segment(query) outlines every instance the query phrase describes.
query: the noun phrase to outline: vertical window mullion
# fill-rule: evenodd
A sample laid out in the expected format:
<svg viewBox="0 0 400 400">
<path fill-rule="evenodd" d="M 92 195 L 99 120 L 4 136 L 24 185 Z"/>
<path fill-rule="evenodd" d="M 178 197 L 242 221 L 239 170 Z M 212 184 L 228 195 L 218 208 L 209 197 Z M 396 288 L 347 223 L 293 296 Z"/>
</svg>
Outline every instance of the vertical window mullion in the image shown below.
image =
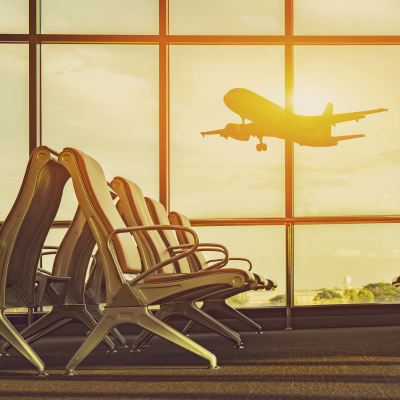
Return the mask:
<svg viewBox="0 0 400 400">
<path fill-rule="evenodd" d="M 39 80 L 40 68 L 40 51 L 37 34 L 40 33 L 40 0 L 29 0 L 29 155 L 40 143 L 40 118 L 39 114 L 40 106 L 38 100 L 40 100 L 40 84 Z"/>
<path fill-rule="evenodd" d="M 285 108 L 286 116 L 289 117 L 294 112 L 293 93 L 294 68 L 293 63 L 293 0 L 285 0 Z M 291 316 L 291 310 L 293 303 L 293 223 L 286 223 L 286 293 L 287 315 L 287 325 L 286 329 L 292 329 Z M 293 141 L 289 139 L 285 139 L 285 218 L 294 218 L 293 194 L 294 188 L 293 181 L 294 175 L 293 162 Z"/>
<path fill-rule="evenodd" d="M 168 0 L 159 0 L 159 185 L 160 201 L 169 213 L 169 100 L 169 46 L 167 41 L 168 29 Z"/>
</svg>

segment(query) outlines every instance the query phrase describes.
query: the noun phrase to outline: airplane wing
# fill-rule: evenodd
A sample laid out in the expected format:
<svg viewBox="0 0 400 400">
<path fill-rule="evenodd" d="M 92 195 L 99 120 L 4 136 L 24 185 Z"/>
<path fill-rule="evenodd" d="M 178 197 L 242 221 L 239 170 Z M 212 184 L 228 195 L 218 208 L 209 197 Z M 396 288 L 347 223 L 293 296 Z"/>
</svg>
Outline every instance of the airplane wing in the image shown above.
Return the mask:
<svg viewBox="0 0 400 400">
<path fill-rule="evenodd" d="M 338 141 L 341 141 L 351 139 L 363 137 L 365 137 L 366 136 L 362 134 L 359 134 L 355 135 L 339 136 L 332 136 L 332 139 L 334 139 Z"/>
<path fill-rule="evenodd" d="M 347 113 L 337 114 L 333 114 L 330 116 L 331 124 L 334 125 L 337 123 L 345 122 L 354 120 L 358 122 L 360 118 L 361 119 L 365 118 L 365 115 L 382 112 L 384 111 L 388 111 L 388 109 L 387 109 L 379 108 L 381 109 L 370 110 L 357 112 Z"/>
</svg>

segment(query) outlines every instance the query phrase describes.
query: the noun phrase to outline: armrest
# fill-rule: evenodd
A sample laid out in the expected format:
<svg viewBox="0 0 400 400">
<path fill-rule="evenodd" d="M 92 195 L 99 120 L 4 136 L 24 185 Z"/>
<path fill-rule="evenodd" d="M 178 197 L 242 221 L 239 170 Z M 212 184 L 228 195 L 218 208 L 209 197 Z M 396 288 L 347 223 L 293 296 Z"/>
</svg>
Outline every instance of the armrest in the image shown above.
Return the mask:
<svg viewBox="0 0 400 400">
<path fill-rule="evenodd" d="M 57 254 L 57 251 L 51 251 L 47 252 L 43 252 L 42 251 L 41 256 L 47 255 L 50 255 Z"/>
<path fill-rule="evenodd" d="M 195 241 L 194 245 L 188 245 L 192 248 L 180 254 L 172 257 L 168 260 L 166 260 L 157 264 L 145 271 L 140 274 L 129 283 L 134 284 L 138 282 L 154 272 L 165 266 L 185 257 L 195 252 L 199 244 L 198 236 L 192 229 L 185 227 L 173 225 L 153 225 L 151 226 L 139 226 L 117 229 L 111 232 L 108 236 L 107 240 L 107 244 L 108 250 L 115 264 L 118 265 L 118 261 L 114 253 L 111 248 L 111 243 L 112 237 L 118 234 L 122 233 L 126 233 L 138 231 L 159 230 L 181 230 L 185 231 L 189 233 L 194 237 Z"/>
<path fill-rule="evenodd" d="M 248 271 L 251 271 L 252 269 L 252 264 L 250 260 L 243 258 L 228 258 L 228 261 L 233 260 L 239 260 L 248 262 L 250 267 L 249 267 Z M 211 262 L 220 261 L 223 259 L 214 259 L 212 260 L 208 260 L 207 263 Z"/>
<path fill-rule="evenodd" d="M 41 268 L 38 268 L 37 270 L 39 274 L 42 274 L 48 276 L 52 276 L 51 272 L 48 271 Z"/>
<path fill-rule="evenodd" d="M 229 254 L 227 248 L 224 246 L 219 244 L 211 243 L 200 243 L 198 249 L 195 251 L 209 251 L 220 252 L 225 254 L 224 258 L 216 261 L 222 261 L 210 267 L 206 268 L 205 269 L 205 270 L 214 269 L 218 269 L 224 267 L 227 263 L 229 258 Z M 175 253 L 174 249 L 182 248 L 186 248 L 192 245 L 184 244 L 184 245 L 180 245 L 168 247 L 167 250 L 171 250 Z M 210 246 L 208 247 L 202 247 L 204 246 Z"/>
</svg>

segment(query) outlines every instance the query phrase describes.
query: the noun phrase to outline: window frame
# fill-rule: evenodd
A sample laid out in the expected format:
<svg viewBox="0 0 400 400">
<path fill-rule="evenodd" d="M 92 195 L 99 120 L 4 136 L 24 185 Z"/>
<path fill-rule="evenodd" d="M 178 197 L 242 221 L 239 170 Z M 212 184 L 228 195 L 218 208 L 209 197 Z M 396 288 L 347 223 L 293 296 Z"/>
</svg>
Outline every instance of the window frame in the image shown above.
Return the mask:
<svg viewBox="0 0 400 400">
<path fill-rule="evenodd" d="M 313 45 L 400 45 L 400 36 L 302 36 L 293 34 L 293 0 L 282 0 L 285 4 L 285 35 L 266 35 L 250 36 L 228 35 L 169 35 L 168 23 L 169 19 L 169 0 L 159 0 L 159 35 L 91 35 L 41 34 L 40 26 L 41 0 L 28 0 L 29 4 L 29 34 L 0 34 L 0 43 L 29 43 L 29 154 L 42 143 L 41 130 L 41 44 L 113 44 L 154 45 L 159 47 L 159 184 L 160 202 L 169 210 L 170 163 L 169 84 L 169 45 L 283 45 L 285 49 L 285 108 L 288 113 L 294 113 L 294 63 L 293 54 L 294 46 Z M 294 217 L 294 155 L 293 142 L 285 138 L 285 216 L 281 218 L 248 218 L 194 219 L 190 222 L 195 226 L 285 225 L 286 239 L 286 287 L 287 305 L 281 309 L 286 311 L 286 329 L 292 329 L 292 309 L 316 308 L 331 306 L 295 306 L 293 281 L 294 225 L 327 224 L 400 223 L 400 215 L 384 215 L 321 217 Z M 54 221 L 53 228 L 68 227 L 71 221 Z M 380 304 L 351 305 L 352 309 L 355 307 L 376 309 Z M 349 305 L 334 305 L 335 310 Z M 260 316 L 267 315 L 262 309 L 258 309 Z M 396 306 L 400 311 L 400 302 Z M 388 304 L 381 305 L 387 308 Z"/>
</svg>

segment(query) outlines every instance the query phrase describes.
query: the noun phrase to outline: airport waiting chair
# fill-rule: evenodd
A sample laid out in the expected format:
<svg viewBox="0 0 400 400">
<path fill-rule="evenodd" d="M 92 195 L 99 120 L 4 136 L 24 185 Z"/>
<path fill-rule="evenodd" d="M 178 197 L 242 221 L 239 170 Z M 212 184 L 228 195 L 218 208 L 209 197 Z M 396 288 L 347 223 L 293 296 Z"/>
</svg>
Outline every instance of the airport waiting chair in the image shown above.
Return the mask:
<svg viewBox="0 0 400 400">
<path fill-rule="evenodd" d="M 217 293 L 206 298 L 202 298 L 203 304 L 201 309 L 207 313 L 214 310 L 219 310 L 230 317 L 238 320 L 256 330 L 258 334 L 262 333 L 262 328 L 249 318 L 227 304 L 225 299 L 243 292 L 245 290 L 239 289 L 234 289 L 229 292 Z M 191 227 L 190 222 L 187 217 L 182 214 L 175 212 L 171 212 L 168 216 L 163 205 L 151 198 L 146 198 L 147 205 L 154 223 L 159 224 L 170 224 Z M 171 231 L 164 231 L 159 233 L 168 248 L 179 248 L 178 244 L 185 245 L 191 245 L 191 238 L 182 231 L 177 231 L 177 236 L 179 243 Z M 210 268 L 208 263 L 222 261 L 220 260 L 211 260 L 207 261 L 201 251 L 195 251 L 189 258 L 192 271 L 198 271 Z M 269 279 L 264 279 L 260 274 L 254 274 L 258 282 L 250 290 L 275 290 L 277 283 Z M 249 259 L 231 257 L 227 260 L 238 260 L 248 262 L 251 271 L 252 265 Z M 183 332 L 185 334 L 196 324 L 193 319 L 185 328 Z M 217 263 L 212 268 L 222 268 Z"/>
<path fill-rule="evenodd" d="M 119 201 L 117 207 L 127 226 L 155 226 L 151 217 L 141 190 L 137 185 L 130 181 L 120 177 L 116 177 L 111 183 L 111 187 L 119 197 Z M 197 322 L 232 341 L 238 349 L 242 346 L 240 335 L 198 308 L 194 302 L 189 301 L 177 303 L 174 298 L 170 303 L 162 304 L 155 316 L 166 323 L 173 315 L 182 315 Z M 148 246 L 148 253 L 152 253 L 152 258 L 145 263 L 149 268 L 157 263 L 170 259 L 170 254 L 162 239 L 157 231 L 143 231 L 144 241 Z M 186 259 L 179 259 L 175 264 L 175 268 L 172 264 L 162 269 L 162 273 L 167 274 L 180 274 L 191 273 L 190 267 Z M 143 331 L 134 342 L 133 347 L 133 351 L 138 351 L 138 347 L 149 340 L 153 335 L 149 332 Z M 225 252 L 225 258 L 228 259 L 228 254 L 226 250 L 223 246 L 206 243 L 199 245 L 201 249 L 209 249 L 212 245 L 216 246 L 214 250 Z M 191 298 L 201 297 L 201 291 L 199 294 Z M 177 243 L 180 250 L 182 250 L 182 246 Z M 193 243 L 185 247 L 192 247 Z M 224 258 L 222 261 L 226 263 Z"/>
<path fill-rule="evenodd" d="M 53 294 L 65 292 L 69 278 L 37 278 L 37 269 L 43 245 L 59 208 L 64 186 L 69 178 L 68 172 L 57 160 L 55 151 L 45 146 L 40 146 L 33 151 L 29 159 L 25 175 L 20 190 L 12 208 L 0 229 L 0 335 L 16 350 L 32 363 L 38 372 L 35 376 L 46 376 L 44 364 L 28 344 L 9 322 L 4 313 L 7 308 L 34 307 L 41 302 L 41 297 L 43 286 L 47 286 L 47 281 L 51 282 L 50 286 L 58 285 L 58 289 Z"/>
<path fill-rule="evenodd" d="M 105 315 L 98 305 L 106 303 L 106 293 L 104 271 L 101 257 L 98 250 L 95 255 L 94 255 L 87 282 L 85 286 L 85 292 L 84 296 L 86 308 L 97 323 Z M 109 335 L 113 336 L 119 343 L 118 348 L 127 348 L 126 341 L 125 339 L 116 328 L 115 328 L 110 331 Z"/>
<path fill-rule="evenodd" d="M 30 344 L 73 320 L 83 323 L 89 330 L 93 330 L 97 322 L 88 310 L 85 301 L 85 297 L 92 307 L 92 312 L 100 311 L 95 301 L 101 299 L 85 296 L 85 280 L 92 253 L 96 243 L 84 215 L 79 206 L 72 221 L 72 222 L 56 252 L 52 272 L 40 270 L 36 279 L 39 284 L 36 291 L 42 300 L 35 306 L 52 306 L 52 310 L 37 321 L 21 332 L 21 336 Z M 113 342 L 106 336 L 102 342 L 109 348 L 108 352 L 115 352 Z M 60 283 L 53 282 L 54 279 L 67 279 L 70 284 L 60 288 Z M 125 346 L 125 339 L 116 330 L 114 334 L 121 344 Z M 5 343 L 1 349 L 1 354 L 5 355 L 11 344 Z M 101 263 L 97 269 L 93 267 L 93 274 L 101 268 Z M 93 280 L 88 280 L 90 285 Z"/>
<path fill-rule="evenodd" d="M 174 299 L 188 299 L 194 293 L 213 293 L 219 290 L 248 286 L 254 283 L 254 276 L 248 272 L 234 269 L 202 271 L 196 273 L 176 274 L 169 276 L 157 276 L 156 271 L 194 252 L 198 245 L 197 235 L 190 228 L 169 226 L 126 227 L 110 196 L 103 170 L 95 160 L 77 149 L 67 148 L 59 155 L 59 162 L 66 167 L 71 176 L 79 204 L 93 233 L 102 258 L 105 278 L 107 302 L 104 315 L 67 365 L 65 375 L 74 375 L 74 369 L 111 330 L 120 324 L 135 324 L 207 360 L 210 368 L 217 368 L 217 359 L 214 355 L 187 337 L 165 324 L 150 313 L 148 309 L 148 305 L 159 305 Z M 138 251 L 130 232 L 159 229 L 179 229 L 192 233 L 195 238 L 195 244 L 183 253 L 157 264 L 146 271 L 141 272 L 141 263 Z M 124 273 L 138 274 L 135 278 L 128 282 L 125 278 Z"/>
</svg>

